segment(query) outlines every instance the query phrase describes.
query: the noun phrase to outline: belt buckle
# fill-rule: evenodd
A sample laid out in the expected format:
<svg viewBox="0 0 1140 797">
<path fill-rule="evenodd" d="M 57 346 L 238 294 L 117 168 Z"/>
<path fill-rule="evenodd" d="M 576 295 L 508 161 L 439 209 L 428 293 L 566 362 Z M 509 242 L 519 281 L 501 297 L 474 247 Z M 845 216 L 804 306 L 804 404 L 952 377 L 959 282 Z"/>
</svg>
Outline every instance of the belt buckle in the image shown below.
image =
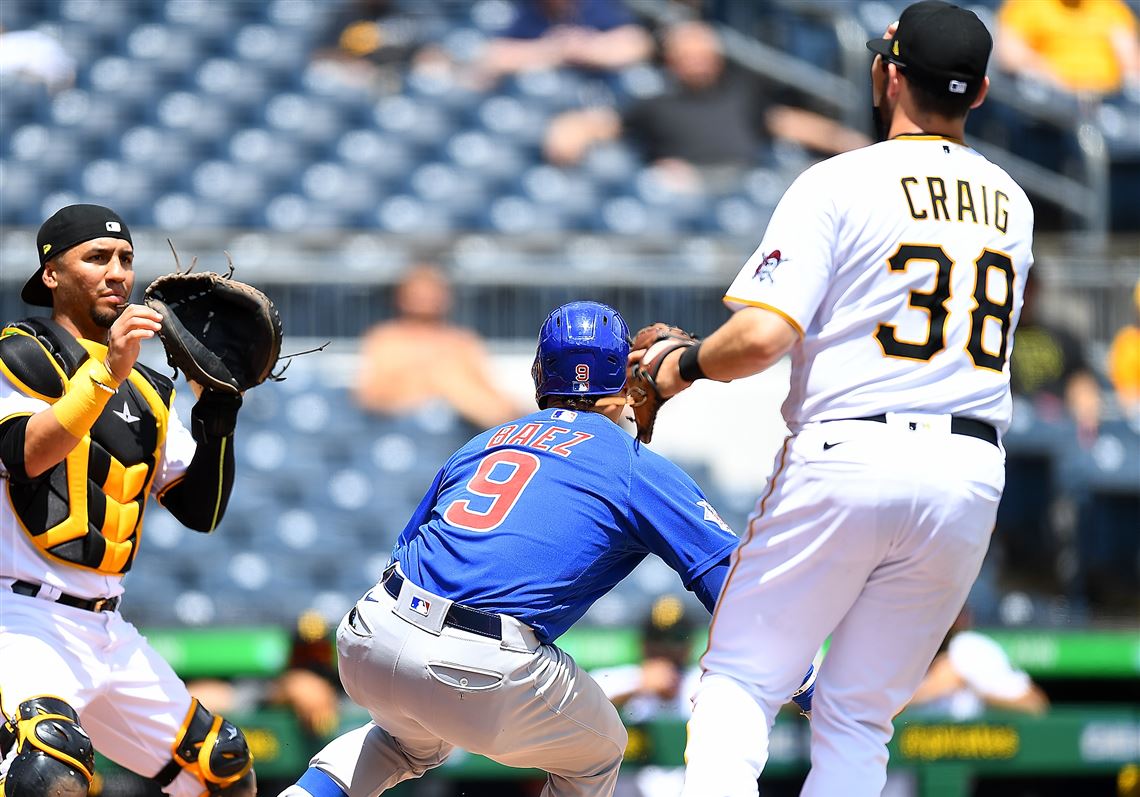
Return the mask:
<svg viewBox="0 0 1140 797">
<path fill-rule="evenodd" d="M 112 600 L 108 598 L 100 598 L 92 601 L 90 609 L 93 612 L 101 612 L 107 609 Z"/>
</svg>

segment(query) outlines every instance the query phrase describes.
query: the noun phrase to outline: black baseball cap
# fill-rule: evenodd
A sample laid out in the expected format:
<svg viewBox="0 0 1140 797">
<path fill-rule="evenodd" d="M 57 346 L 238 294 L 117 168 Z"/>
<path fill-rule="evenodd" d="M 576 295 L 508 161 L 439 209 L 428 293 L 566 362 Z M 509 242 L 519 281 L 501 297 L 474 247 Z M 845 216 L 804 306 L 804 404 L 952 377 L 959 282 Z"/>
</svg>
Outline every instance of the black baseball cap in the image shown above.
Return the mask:
<svg viewBox="0 0 1140 797">
<path fill-rule="evenodd" d="M 37 248 L 40 266 L 24 285 L 21 294 L 23 301 L 32 305 L 48 307 L 53 306 L 52 293 L 42 281 L 45 262 L 78 244 L 103 237 L 116 238 L 131 242 L 130 232 L 121 218 L 115 211 L 102 206 L 90 204 L 75 204 L 60 209 L 41 225 L 37 235 Z"/>
<path fill-rule="evenodd" d="M 971 11 L 940 0 L 924 0 L 907 7 L 902 13 L 893 39 L 875 39 L 867 41 L 867 47 L 901 69 L 908 79 L 935 93 L 962 95 L 974 98 L 981 89 L 993 43 L 991 35 L 977 15 Z"/>
</svg>

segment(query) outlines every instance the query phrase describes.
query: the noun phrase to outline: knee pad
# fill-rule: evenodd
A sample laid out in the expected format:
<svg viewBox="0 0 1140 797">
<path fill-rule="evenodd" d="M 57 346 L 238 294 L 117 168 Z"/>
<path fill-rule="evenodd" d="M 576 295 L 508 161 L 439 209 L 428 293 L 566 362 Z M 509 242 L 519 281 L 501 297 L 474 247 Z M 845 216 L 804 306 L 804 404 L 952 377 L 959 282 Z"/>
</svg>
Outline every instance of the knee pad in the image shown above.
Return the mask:
<svg viewBox="0 0 1140 797">
<path fill-rule="evenodd" d="M 206 787 L 201 797 L 253 797 L 256 793 L 256 782 L 252 767 L 253 761 L 245 738 L 241 730 L 227 720 L 210 712 L 193 698 L 190 708 L 172 747 L 172 760 L 154 778 L 165 788 L 184 770 L 194 775 Z"/>
<path fill-rule="evenodd" d="M 44 795 L 63 797 L 87 797 L 94 770 L 94 749 L 89 737 L 79 724 L 78 716 L 73 708 L 60 698 L 40 695 L 19 705 L 17 719 L 5 721 L 0 731 L 0 747 L 9 748 L 14 744 L 17 752 L 0 787 L 5 797 L 40 797 Z"/>
</svg>

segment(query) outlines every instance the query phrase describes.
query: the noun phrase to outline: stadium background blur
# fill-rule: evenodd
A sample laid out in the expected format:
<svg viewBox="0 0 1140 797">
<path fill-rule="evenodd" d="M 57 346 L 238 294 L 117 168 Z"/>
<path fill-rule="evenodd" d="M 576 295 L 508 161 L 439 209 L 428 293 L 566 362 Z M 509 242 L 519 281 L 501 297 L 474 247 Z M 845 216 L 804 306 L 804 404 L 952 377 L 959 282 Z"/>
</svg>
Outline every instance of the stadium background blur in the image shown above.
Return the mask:
<svg viewBox="0 0 1140 797">
<path fill-rule="evenodd" d="M 122 609 L 189 678 L 270 679 L 286 667 L 295 620 L 309 609 L 332 624 L 377 579 L 392 542 L 444 458 L 474 430 L 443 402 L 398 417 L 365 413 L 351 398 L 361 334 L 393 313 L 393 285 L 405 268 L 422 260 L 442 264 L 455 288 L 454 320 L 480 334 L 491 350 L 495 382 L 522 406 L 529 400 L 534 334 L 549 308 L 574 298 L 594 298 L 617 306 L 633 326 L 664 319 L 705 334 L 723 321 L 722 291 L 758 241 L 781 191 L 819 155 L 781 138 L 770 138 L 755 163 L 699 190 L 672 190 L 627 139 L 600 143 L 576 166 L 552 166 L 541 154 L 547 123 L 564 109 L 631 103 L 662 92 L 667 82 L 659 58 L 606 72 L 564 67 L 524 70 L 496 81 L 470 79 L 481 50 L 515 20 L 508 0 L 2 0 L 0 12 L 0 310 L 6 320 L 25 316 L 18 289 L 34 265 L 34 230 L 53 210 L 76 201 L 110 205 L 132 226 L 141 284 L 173 267 L 164 238 L 216 270 L 232 252 L 240 277 L 265 290 L 282 309 L 289 351 L 332 340 L 327 351 L 293 361 L 283 381 L 248 393 L 237 436 L 238 478 L 226 519 L 209 540 L 183 528 L 157 505 L 150 513 Z M 911 772 L 898 794 L 1050 794 L 1080 784 L 1105 795 L 1140 787 L 1140 410 L 1135 396 L 1115 395 L 1107 359 L 1114 335 L 1140 320 L 1140 74 L 1109 97 L 1072 93 L 1002 70 L 991 60 L 991 98 L 971 119 L 972 142 L 1025 186 L 1037 211 L 1037 320 L 1073 335 L 1102 395 L 1093 430 L 1031 393 L 1019 396 L 1009 436 L 1009 482 L 991 552 L 969 604 L 975 620 L 1045 687 L 1055 706 L 1043 720 L 1003 721 L 962 747 L 951 730 L 893 753 Z M 651 34 L 688 15 L 715 25 L 730 63 L 755 75 L 774 101 L 807 108 L 869 134 L 866 38 L 879 35 L 905 2 L 632 0 L 623 5 Z M 728 386 L 700 384 L 663 412 L 654 446 L 689 469 L 728 522 L 739 530 L 767 476 L 769 455 L 785 432 L 777 410 L 786 388 L 786 367 Z M 655 596 L 681 589 L 665 566 L 650 561 L 591 611 L 566 645 L 590 667 L 636 658 L 638 628 Z M 264 782 L 297 773 L 319 739 L 257 704 L 247 717 Z M 532 781 L 498 781 L 503 773 L 462 761 L 400 794 L 527 794 Z M 794 788 L 804 769 L 805 729 L 789 727 L 767 795 Z M 972 775 L 978 761 L 1014 761 L 1012 776 Z M 656 754 L 631 748 L 631 763 L 667 756 L 671 741 L 658 741 Z M 994 29 L 1000 1 L 969 4 Z M 105 794 L 129 794 L 134 787 L 111 776 Z M 1099 726 L 1072 725 L 1095 703 Z M 157 343 L 143 358 L 165 368 Z M 1012 727 L 1020 743 L 986 732 Z"/>
</svg>

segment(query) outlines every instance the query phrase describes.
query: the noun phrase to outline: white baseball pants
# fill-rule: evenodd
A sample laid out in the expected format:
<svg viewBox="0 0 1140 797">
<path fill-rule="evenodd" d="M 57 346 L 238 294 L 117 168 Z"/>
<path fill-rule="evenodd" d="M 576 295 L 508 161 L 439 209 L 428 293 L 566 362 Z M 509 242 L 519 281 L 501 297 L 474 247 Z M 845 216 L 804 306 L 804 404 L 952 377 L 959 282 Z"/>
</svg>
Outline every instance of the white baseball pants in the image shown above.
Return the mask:
<svg viewBox="0 0 1140 797">
<path fill-rule="evenodd" d="M 445 610 L 448 602 L 405 581 L 399 599 L 393 599 L 381 585 L 372 589 L 342 622 L 338 631 L 339 668 L 343 684 L 351 699 L 369 711 L 373 721 L 330 742 L 309 764 L 330 776 L 348 797 L 372 797 L 404 780 L 420 776 L 444 762 L 456 746 L 510 766 L 543 769 L 550 775 L 541 797 L 608 797 L 614 790 L 628 737 L 616 710 L 594 680 L 557 646 L 539 644 L 529 628 L 504 616 L 504 641 L 494 640 L 443 625 L 433 609 L 431 618 L 419 616 L 409 602 L 415 596 Z M 309 793 L 297 785 L 283 791 L 282 797 L 304 797 Z"/>
<path fill-rule="evenodd" d="M 92 612 L 10 592 L 6 584 L 0 592 L 0 700 L 5 716 L 14 717 L 22 701 L 47 694 L 63 699 L 77 711 L 82 728 L 88 733 L 96 750 L 124 767 L 147 778 L 156 774 L 171 760 L 172 746 L 190 707 L 191 697 L 168 663 L 151 648 L 144 637 L 116 611 Z M 205 789 L 193 775 L 183 770 L 164 792 L 173 797 L 198 797 Z"/>
<path fill-rule="evenodd" d="M 949 432 L 948 418 L 939 431 L 865 421 L 840 421 L 811 425 L 785 441 L 763 499 L 758 502 L 719 599 L 689 729 L 685 797 L 722 797 L 758 794 L 757 781 L 768 757 L 768 738 L 777 710 L 799 683 L 808 664 L 829 635 L 832 642 L 815 687 L 812 724 L 811 769 L 802 794 L 818 797 L 879 795 L 883 788 L 893 718 L 912 696 L 976 578 L 986 552 L 1004 482 L 1004 451 L 988 442 Z"/>
</svg>

